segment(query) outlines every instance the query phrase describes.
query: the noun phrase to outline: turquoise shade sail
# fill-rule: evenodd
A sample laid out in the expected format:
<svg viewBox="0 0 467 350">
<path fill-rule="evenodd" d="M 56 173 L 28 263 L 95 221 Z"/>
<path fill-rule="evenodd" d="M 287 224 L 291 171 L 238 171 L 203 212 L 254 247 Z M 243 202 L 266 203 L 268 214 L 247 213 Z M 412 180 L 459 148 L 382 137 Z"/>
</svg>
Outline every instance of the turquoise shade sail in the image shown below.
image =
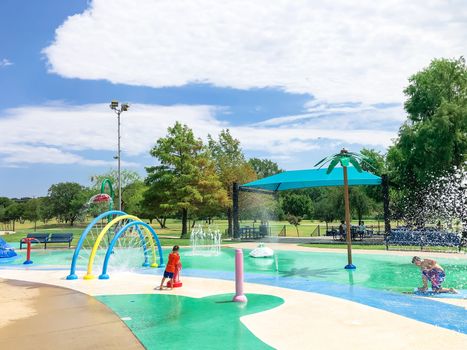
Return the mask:
<svg viewBox="0 0 467 350">
<path fill-rule="evenodd" d="M 248 183 L 241 186 L 245 188 L 258 189 L 274 191 L 278 191 L 316 187 L 343 186 L 343 168 L 335 168 L 330 174 L 326 174 L 326 168 L 314 169 L 287 171 L 271 176 Z M 348 171 L 348 180 L 349 186 L 358 185 L 381 185 L 381 178 L 375 175 L 365 171 L 359 172 L 353 167 L 347 167 Z"/>
</svg>

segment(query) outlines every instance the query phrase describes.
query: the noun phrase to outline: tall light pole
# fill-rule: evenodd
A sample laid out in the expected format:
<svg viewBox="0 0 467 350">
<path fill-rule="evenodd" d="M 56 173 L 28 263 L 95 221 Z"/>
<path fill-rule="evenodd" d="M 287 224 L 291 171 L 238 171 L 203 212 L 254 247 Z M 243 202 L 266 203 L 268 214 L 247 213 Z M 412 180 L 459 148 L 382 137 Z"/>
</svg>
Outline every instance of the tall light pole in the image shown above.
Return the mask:
<svg viewBox="0 0 467 350">
<path fill-rule="evenodd" d="M 118 210 L 121 211 L 122 209 L 122 202 L 121 198 L 122 194 L 121 183 L 121 150 L 120 146 L 121 142 L 120 143 L 121 138 L 120 127 L 121 123 L 120 122 L 120 114 L 125 111 L 129 110 L 129 104 L 127 103 L 122 103 L 119 109 L 119 102 L 115 100 L 113 100 L 112 102 L 111 100 L 110 108 L 116 112 L 118 119 L 118 149 L 117 156 L 115 157 L 118 161 Z"/>
</svg>

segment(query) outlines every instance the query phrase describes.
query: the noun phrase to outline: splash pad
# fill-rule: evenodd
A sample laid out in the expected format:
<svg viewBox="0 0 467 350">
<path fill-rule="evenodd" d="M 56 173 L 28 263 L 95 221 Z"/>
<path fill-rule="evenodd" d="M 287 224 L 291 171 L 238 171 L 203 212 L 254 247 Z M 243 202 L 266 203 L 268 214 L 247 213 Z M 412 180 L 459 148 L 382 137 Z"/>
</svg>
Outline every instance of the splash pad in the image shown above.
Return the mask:
<svg viewBox="0 0 467 350">
<path fill-rule="evenodd" d="M 164 267 L 162 250 L 158 236 L 152 227 L 135 216 L 126 213 L 121 211 L 107 211 L 96 217 L 86 228 L 83 232 L 79 240 L 74 252 L 70 269 L 70 273 L 67 277 L 68 280 L 73 280 L 79 278 L 76 274 L 76 266 L 79 259 L 87 260 L 87 271 L 83 278 L 87 280 L 94 279 L 93 269 L 96 259 L 102 264 L 102 271 L 98 279 L 109 279 L 108 270 L 109 263 L 112 257 L 113 264 L 125 269 L 133 267 L 125 265 L 129 260 L 127 255 L 134 254 L 143 255 L 142 267 Z"/>
</svg>

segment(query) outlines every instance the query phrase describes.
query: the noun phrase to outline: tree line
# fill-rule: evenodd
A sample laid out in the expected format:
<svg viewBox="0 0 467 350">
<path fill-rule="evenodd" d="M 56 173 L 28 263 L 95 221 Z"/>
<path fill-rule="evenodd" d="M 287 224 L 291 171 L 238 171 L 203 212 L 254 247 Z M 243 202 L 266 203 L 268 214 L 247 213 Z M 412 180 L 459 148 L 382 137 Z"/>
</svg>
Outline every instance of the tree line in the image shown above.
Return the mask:
<svg viewBox="0 0 467 350">
<path fill-rule="evenodd" d="M 427 211 L 423 211 L 424 219 L 414 219 L 413 208 L 427 205 L 427 193 L 437 179 L 448 178 L 454 172 L 460 173 L 460 189 L 465 178 L 467 154 L 467 69 L 463 57 L 456 59 L 436 59 L 426 68 L 410 77 L 409 84 L 404 91 L 407 98 L 404 105 L 408 117 L 399 130 L 398 137 L 385 155 L 369 148 L 360 151 L 368 159 L 362 168 L 379 176 L 388 174 L 391 186 L 391 208 L 394 219 L 413 220 L 422 225 L 437 218 L 426 219 Z M 199 219 L 227 218 L 228 230 L 232 233 L 232 186 L 234 182 L 241 184 L 278 173 L 282 171 L 276 163 L 268 159 L 246 158 L 239 141 L 233 137 L 228 129 L 222 130 L 217 137 L 209 135 L 206 142 L 195 136 L 192 129 L 177 122 L 168 128 L 167 135 L 157 140 L 149 154 L 155 159 L 154 165 L 146 167 L 147 174 L 144 179 L 134 172 L 122 170 L 122 194 L 124 210 L 151 221 L 156 220 L 162 228 L 166 226 L 166 218 L 178 218 L 182 220 L 181 236 L 186 237 L 189 231 L 189 219 L 193 223 Z M 316 219 L 327 223 L 344 218 L 343 189 L 336 187 L 287 191 L 273 196 L 240 192 L 240 218 L 264 221 L 272 219 L 287 220 L 297 226 L 301 220 Z M 103 179 L 108 178 L 117 183 L 117 171 L 92 176 L 92 185 L 88 187 L 75 183 L 61 183 L 50 186 L 47 197 L 24 200 L 13 200 L 0 197 L 0 222 L 12 222 L 24 220 L 48 222 L 51 218 L 72 225 L 83 216 L 83 209 L 92 195 L 96 193 Z M 383 216 L 381 188 L 377 186 L 360 186 L 351 188 L 350 197 L 353 218 L 359 221 L 368 216 L 379 218 Z M 457 203 L 455 209 L 465 221 L 465 203 Z"/>
</svg>

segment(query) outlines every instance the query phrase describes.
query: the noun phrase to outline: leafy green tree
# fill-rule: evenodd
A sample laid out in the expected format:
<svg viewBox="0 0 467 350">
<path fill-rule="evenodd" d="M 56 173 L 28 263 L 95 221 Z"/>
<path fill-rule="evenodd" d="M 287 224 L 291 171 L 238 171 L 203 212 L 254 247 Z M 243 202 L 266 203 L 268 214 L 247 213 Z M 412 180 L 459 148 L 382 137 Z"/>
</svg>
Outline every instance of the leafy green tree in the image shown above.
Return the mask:
<svg viewBox="0 0 467 350">
<path fill-rule="evenodd" d="M 18 221 L 22 219 L 24 212 L 24 203 L 14 202 L 13 201 L 10 205 L 5 208 L 4 216 L 5 220 L 9 222 L 11 221 L 13 225 L 13 231 L 15 231 L 15 225 L 16 221 Z"/>
<path fill-rule="evenodd" d="M 169 216 L 176 214 L 179 209 L 164 204 L 169 201 L 171 197 L 171 191 L 169 187 L 171 184 L 171 177 L 164 176 L 165 173 L 161 172 L 153 172 L 146 180 L 147 190 L 143 193 L 142 210 L 142 216 L 150 220 L 150 223 L 154 219 L 158 222 L 161 228 L 166 228 L 166 221 Z"/>
<path fill-rule="evenodd" d="M 353 210 L 356 215 L 359 223 L 363 220 L 363 216 L 369 214 L 371 210 L 374 206 L 374 204 L 371 199 L 367 195 L 364 187 L 361 186 L 356 188 L 352 188 L 350 192 L 350 203 Z"/>
<path fill-rule="evenodd" d="M 222 189 L 222 185 L 214 171 L 214 166 L 201 140 L 196 138 L 190 128 L 177 122 L 173 127 L 169 127 L 167 136 L 158 140 L 156 144 L 149 153 L 160 161 L 160 165 L 153 167 L 146 168 L 148 175 L 146 182 L 149 186 L 148 193 L 162 189 L 157 182 L 161 182 L 167 186 L 163 192 L 161 207 L 170 211 L 180 211 L 182 216 L 182 228 L 181 237 L 186 237 L 188 232 L 187 224 L 189 212 L 198 210 L 203 204 L 209 206 L 216 200 L 220 203 L 225 204 L 227 196 L 225 190 Z"/>
<path fill-rule="evenodd" d="M 313 205 L 310 197 L 305 194 L 300 194 L 292 193 L 284 196 L 282 200 L 282 208 L 285 213 L 293 216 L 302 217 L 311 217 L 313 210 Z"/>
<path fill-rule="evenodd" d="M 6 197 L 0 197 L 0 207 L 1 207 L 5 208 L 11 204 L 12 204 L 12 200 Z"/>
<path fill-rule="evenodd" d="M 435 59 L 431 62 L 430 66 L 408 78 L 410 83 L 404 92 L 409 99 L 405 102 L 404 106 L 410 120 L 415 123 L 429 120 L 437 114 L 438 108 L 444 103 L 446 103 L 463 106 L 467 95 L 467 72 L 465 58 L 461 57 L 458 59 Z"/>
<path fill-rule="evenodd" d="M 53 208 L 51 203 L 49 197 L 40 197 L 39 199 L 38 197 L 39 203 L 39 217 L 41 221 L 45 224 L 54 217 Z"/>
<path fill-rule="evenodd" d="M 367 171 L 376 175 L 381 176 L 388 173 L 387 164 L 385 156 L 379 152 L 372 149 L 367 149 L 363 148 L 360 153 L 365 157 L 366 162 L 361 164 L 363 170 Z M 375 203 L 383 203 L 383 197 L 382 190 L 381 186 L 364 186 L 364 190 L 368 197 L 372 199 Z"/>
<path fill-rule="evenodd" d="M 258 179 L 274 175 L 278 173 L 283 172 L 283 170 L 279 168 L 278 164 L 268 159 L 250 158 L 248 161 L 249 165 L 252 167 L 256 174 Z"/>
<path fill-rule="evenodd" d="M 328 197 L 329 198 L 323 198 L 315 204 L 314 209 L 313 217 L 317 219 L 326 223 L 326 232 L 328 229 L 328 224 L 332 222 L 336 219 L 340 217 L 338 212 L 336 209 L 335 204 L 332 199 Z M 342 195 L 339 195 L 339 198 L 342 198 Z"/>
<path fill-rule="evenodd" d="M 122 202 L 124 203 L 124 210 L 129 213 L 140 217 L 144 217 L 143 202 L 144 198 L 144 194 L 147 189 L 147 187 L 143 181 L 137 180 L 132 183 L 125 186 L 125 191 L 121 191 L 123 192 Z"/>
<path fill-rule="evenodd" d="M 23 214 L 25 219 L 30 221 L 34 223 L 34 229 L 36 232 L 37 228 L 37 221 L 40 220 L 40 202 L 41 202 L 39 198 L 33 198 L 24 203 L 24 212 Z"/>
<path fill-rule="evenodd" d="M 83 209 L 89 198 L 89 194 L 81 184 L 69 182 L 53 184 L 48 191 L 48 202 L 52 209 L 52 213 L 57 219 L 66 223 L 70 222 L 70 226 L 73 226 L 75 221 L 83 214 Z"/>
<path fill-rule="evenodd" d="M 408 119 L 400 129 L 397 141 L 389 150 L 387 158 L 391 172 L 391 178 L 399 188 L 406 188 L 409 194 L 424 187 L 431 181 L 434 175 L 451 171 L 456 167 L 462 167 L 467 159 L 467 68 L 463 57 L 456 59 L 441 59 L 433 60 L 429 67 L 415 74 L 409 78 L 410 85 L 404 90 L 407 97 L 405 108 L 408 114 Z"/>
<path fill-rule="evenodd" d="M 12 202 L 9 198 L 5 197 L 0 197 L 0 222 L 4 223 L 4 224 L 8 223 L 8 220 L 6 214 L 6 207 L 8 207 Z"/>
<path fill-rule="evenodd" d="M 208 147 L 213 161 L 215 165 L 216 172 L 230 200 L 232 197 L 232 187 L 233 183 L 243 184 L 255 180 L 256 178 L 255 172 L 248 162 L 246 162 L 244 155 L 240 146 L 240 142 L 231 135 L 229 129 L 221 130 L 217 140 L 213 139 L 210 134 L 208 137 Z M 232 200 L 225 201 L 228 223 L 228 231 L 231 236 L 233 231 L 232 218 Z"/>
</svg>

